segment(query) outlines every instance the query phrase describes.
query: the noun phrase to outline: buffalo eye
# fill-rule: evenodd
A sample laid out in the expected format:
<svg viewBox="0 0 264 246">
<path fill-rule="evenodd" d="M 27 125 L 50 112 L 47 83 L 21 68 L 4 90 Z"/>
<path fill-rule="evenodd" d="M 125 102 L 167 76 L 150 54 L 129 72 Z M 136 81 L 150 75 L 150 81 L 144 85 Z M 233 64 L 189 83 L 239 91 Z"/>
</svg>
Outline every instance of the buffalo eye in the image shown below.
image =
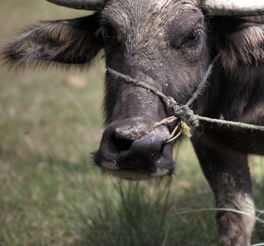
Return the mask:
<svg viewBox="0 0 264 246">
<path fill-rule="evenodd" d="M 116 33 L 113 27 L 109 24 L 105 24 L 101 26 L 100 31 L 99 29 L 100 34 L 105 41 L 108 41 L 114 39 L 114 38 L 116 35 Z"/>
<path fill-rule="evenodd" d="M 173 44 L 172 42 L 172 46 L 175 48 L 188 48 L 197 47 L 199 44 L 201 39 L 202 33 L 203 32 L 201 28 L 197 28 L 199 29 L 196 29 L 191 32 L 183 38 L 179 40 L 178 38 Z"/>
<path fill-rule="evenodd" d="M 201 30 L 196 30 L 192 32 L 185 38 L 184 39 L 182 43 L 182 46 L 189 47 L 191 47 L 197 44 L 200 39 L 201 34 Z"/>
<path fill-rule="evenodd" d="M 109 23 L 107 23 L 102 25 L 99 31 L 101 36 L 102 36 L 103 40 L 107 43 L 121 43 L 121 42 L 123 39 L 123 34 L 119 31 L 113 26 Z"/>
</svg>

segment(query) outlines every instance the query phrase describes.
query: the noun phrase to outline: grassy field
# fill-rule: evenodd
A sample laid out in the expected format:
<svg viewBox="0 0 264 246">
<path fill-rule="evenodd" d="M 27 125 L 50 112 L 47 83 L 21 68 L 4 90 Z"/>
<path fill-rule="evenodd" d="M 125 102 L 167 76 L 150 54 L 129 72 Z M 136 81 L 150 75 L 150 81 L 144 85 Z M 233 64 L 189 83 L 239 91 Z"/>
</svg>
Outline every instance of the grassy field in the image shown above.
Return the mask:
<svg viewBox="0 0 264 246">
<path fill-rule="evenodd" d="M 199 212 L 198 209 L 214 207 L 213 196 L 203 176 L 189 143 L 185 142 L 175 153 L 175 158 L 179 165 L 179 172 L 173 179 L 158 183 L 154 182 L 130 183 L 103 176 L 94 166 L 89 154 L 97 149 L 103 127 L 102 103 L 103 91 L 103 61 L 98 60 L 89 71 L 81 72 L 68 71 L 64 72 L 50 70 L 46 72 L 32 71 L 19 74 L 7 71 L 6 67 L 0 67 L 0 246 L 7 246 L 113 246 L 175 246 L 179 245 L 192 246 L 216 246 L 217 238 L 214 219 L 214 212 Z M 2 42 L 25 26 L 41 20 L 77 17 L 86 13 L 53 6 L 42 0 L 0 0 L 0 38 Z M 252 157 L 251 162 L 257 208 L 259 217 L 264 219 L 264 160 L 258 157 Z M 264 242 L 264 223 L 258 223 L 254 235 L 254 243 Z"/>
</svg>

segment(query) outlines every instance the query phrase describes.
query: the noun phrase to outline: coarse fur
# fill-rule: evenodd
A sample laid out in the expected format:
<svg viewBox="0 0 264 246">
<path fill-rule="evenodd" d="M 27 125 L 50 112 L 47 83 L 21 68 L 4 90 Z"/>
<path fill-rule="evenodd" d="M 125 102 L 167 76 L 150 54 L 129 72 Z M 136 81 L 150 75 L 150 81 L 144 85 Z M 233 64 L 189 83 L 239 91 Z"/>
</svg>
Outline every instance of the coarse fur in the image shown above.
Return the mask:
<svg viewBox="0 0 264 246">
<path fill-rule="evenodd" d="M 215 48 L 218 54 L 220 62 L 225 70 L 230 72 L 232 74 L 235 72 L 239 72 L 241 68 L 245 68 L 258 63 L 262 65 L 264 58 L 264 51 L 263 47 L 264 43 L 264 17 L 259 16 L 252 18 L 246 18 L 222 17 L 214 18 L 210 23 L 213 28 L 217 28 L 218 32 L 214 33 Z"/>
<path fill-rule="evenodd" d="M 208 87 L 193 106 L 194 112 L 204 116 L 264 125 L 264 16 L 248 17 L 207 17 L 196 0 L 112 0 L 107 2 L 105 8 L 101 11 L 86 17 L 76 19 L 46 22 L 30 27 L 8 43 L 1 54 L 11 68 L 18 68 L 58 64 L 83 66 L 90 63 L 100 50 L 104 48 L 106 66 L 144 82 L 176 100 L 178 104 L 186 103 L 201 81 L 211 61 L 218 57 L 208 83 Z M 166 144 L 164 138 L 169 135 L 175 127 L 174 123 L 153 130 L 153 124 L 171 115 L 160 99 L 148 90 L 124 83 L 121 79 L 106 73 L 105 92 L 105 110 L 106 126 L 99 149 L 95 156 L 95 161 L 103 172 L 131 180 L 154 178 L 174 174 L 174 163 L 172 159 L 173 143 Z M 254 206 L 250 173 L 247 157 L 250 153 L 264 155 L 264 133 L 252 130 L 247 130 L 204 123 L 193 132 L 192 141 L 203 171 L 215 195 L 217 207 L 222 208 L 217 214 L 216 218 L 222 246 L 249 246 L 254 225 Z"/>
<path fill-rule="evenodd" d="M 68 69 L 69 65 L 77 64 L 80 66 L 89 64 L 103 46 L 101 40 L 97 38 L 96 32 L 99 27 L 99 17 L 97 13 L 91 16 L 69 20 L 47 21 L 31 26 L 21 32 L 21 34 L 10 40 L 1 54 L 5 62 L 10 68 L 19 70 L 27 68 L 45 68 L 49 66 L 64 66 Z"/>
</svg>

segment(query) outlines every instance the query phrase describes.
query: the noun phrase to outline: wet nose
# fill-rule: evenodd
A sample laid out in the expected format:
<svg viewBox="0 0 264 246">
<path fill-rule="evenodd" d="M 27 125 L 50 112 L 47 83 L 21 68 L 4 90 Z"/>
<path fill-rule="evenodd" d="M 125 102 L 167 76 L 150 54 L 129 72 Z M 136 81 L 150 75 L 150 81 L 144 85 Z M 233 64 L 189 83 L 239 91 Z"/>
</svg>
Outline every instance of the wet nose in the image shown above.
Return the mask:
<svg viewBox="0 0 264 246">
<path fill-rule="evenodd" d="M 164 144 L 164 139 L 157 135 L 150 134 L 140 139 L 133 141 L 130 147 L 127 151 L 122 151 L 119 155 L 117 161 L 118 166 L 121 168 L 137 170 L 142 170 L 150 172 L 155 172 L 157 168 L 158 159 L 162 158 L 162 151 Z"/>
<path fill-rule="evenodd" d="M 125 169 L 142 171 L 153 172 L 159 168 L 158 164 L 164 163 L 163 159 L 163 152 L 165 140 L 168 138 L 169 132 L 165 125 L 153 130 L 153 125 L 137 124 L 133 125 L 135 126 L 128 126 L 116 127 L 110 126 L 105 132 L 100 147 L 98 156 L 103 156 L 103 159 L 116 164 L 118 169 Z"/>
<path fill-rule="evenodd" d="M 131 154 L 146 154 L 146 153 L 150 154 L 159 153 L 161 152 L 164 141 L 160 136 L 151 134 L 151 135 L 144 137 L 141 139 L 134 141 L 130 149 Z"/>
<path fill-rule="evenodd" d="M 150 130 L 147 126 L 140 124 L 141 125 L 133 126 L 128 126 L 118 127 L 115 129 L 114 130 L 113 138 L 112 138 L 114 146 L 116 147 L 116 149 L 121 151 L 123 150 L 127 150 L 131 148 L 132 148 L 132 144 L 134 146 L 136 141 L 143 138 L 147 135 L 149 134 Z"/>
<path fill-rule="evenodd" d="M 145 127 L 141 125 L 140 127 L 138 126 L 134 127 L 132 126 L 119 127 L 114 130 L 114 134 L 113 143 L 118 150 L 122 151 L 126 151 L 130 150 L 131 154 L 142 153 L 149 153 L 160 152 L 166 136 L 164 136 L 164 132 L 160 131 L 159 132 L 155 131 L 149 127 L 149 130 L 145 125 Z"/>
</svg>

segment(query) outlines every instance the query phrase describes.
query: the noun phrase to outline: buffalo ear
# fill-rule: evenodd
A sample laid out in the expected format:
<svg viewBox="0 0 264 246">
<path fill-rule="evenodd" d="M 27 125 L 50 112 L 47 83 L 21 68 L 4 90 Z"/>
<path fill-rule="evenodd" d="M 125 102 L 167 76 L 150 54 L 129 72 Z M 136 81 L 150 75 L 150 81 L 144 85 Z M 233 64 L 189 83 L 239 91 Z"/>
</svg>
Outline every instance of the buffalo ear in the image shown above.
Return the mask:
<svg viewBox="0 0 264 246">
<path fill-rule="evenodd" d="M 251 67 L 249 66 L 263 65 L 264 57 L 264 16 L 255 16 L 253 17 L 223 17 L 211 18 L 209 23 L 211 31 L 210 41 L 214 51 L 219 57 L 219 61 L 222 67 L 231 74 L 238 73 L 241 71 L 241 67 L 246 68 Z"/>
<path fill-rule="evenodd" d="M 45 66 L 56 63 L 58 64 L 65 65 L 79 64 L 80 65 L 89 64 L 91 61 L 97 54 L 103 46 L 103 42 L 97 34 L 99 27 L 99 14 L 95 12 L 95 14 L 85 17 L 69 20 L 63 20 L 42 22 L 39 24 L 29 27 L 13 39 L 9 41 L 2 51 L 2 56 L 10 68 L 17 68 Z"/>
</svg>

